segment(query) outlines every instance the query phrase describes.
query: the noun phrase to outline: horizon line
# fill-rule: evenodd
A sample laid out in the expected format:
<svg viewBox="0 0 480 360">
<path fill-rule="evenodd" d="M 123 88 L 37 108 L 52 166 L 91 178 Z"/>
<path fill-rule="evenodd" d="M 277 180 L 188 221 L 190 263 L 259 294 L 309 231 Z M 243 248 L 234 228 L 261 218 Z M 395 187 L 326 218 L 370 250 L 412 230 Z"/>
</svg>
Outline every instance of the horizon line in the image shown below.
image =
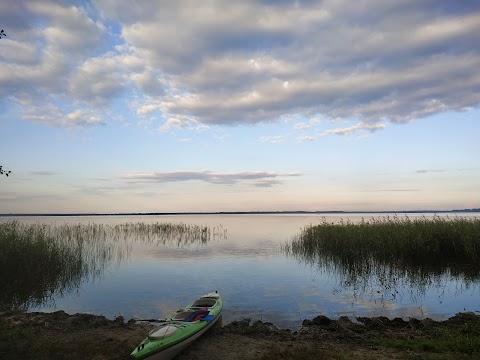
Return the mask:
<svg viewBox="0 0 480 360">
<path fill-rule="evenodd" d="M 178 215 L 230 215 L 253 214 L 370 214 L 374 213 L 389 214 L 393 214 L 400 213 L 404 214 L 413 213 L 435 213 L 480 212 L 480 208 L 472 208 L 470 209 L 435 210 L 430 210 L 426 209 L 422 210 L 391 210 L 369 211 L 347 211 L 339 210 L 317 211 L 288 210 L 272 211 L 219 211 L 197 212 L 121 212 L 117 213 L 113 212 L 99 213 L 22 213 L 12 213 L 0 214 L 0 218 L 2 216 L 8 217 L 9 216 L 124 216 L 141 215 L 145 216 Z"/>
</svg>

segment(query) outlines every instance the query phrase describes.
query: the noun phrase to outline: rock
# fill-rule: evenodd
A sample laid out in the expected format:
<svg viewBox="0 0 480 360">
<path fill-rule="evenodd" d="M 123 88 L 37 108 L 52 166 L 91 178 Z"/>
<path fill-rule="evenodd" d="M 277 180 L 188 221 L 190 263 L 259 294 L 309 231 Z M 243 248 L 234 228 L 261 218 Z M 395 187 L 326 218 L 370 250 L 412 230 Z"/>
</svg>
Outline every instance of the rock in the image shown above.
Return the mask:
<svg viewBox="0 0 480 360">
<path fill-rule="evenodd" d="M 398 317 L 397 317 L 390 321 L 390 326 L 398 328 L 403 328 L 409 325 L 408 324 L 408 323 L 402 319 Z"/>
<path fill-rule="evenodd" d="M 124 320 L 123 316 L 119 316 L 114 319 L 114 323 L 121 326 L 124 326 Z"/>
<path fill-rule="evenodd" d="M 325 316 L 321 315 L 320 315 L 311 320 L 304 320 L 302 324 L 304 326 L 329 326 L 332 322 L 332 320 Z"/>
<path fill-rule="evenodd" d="M 475 313 L 470 312 L 467 312 L 463 313 L 458 313 L 446 321 L 450 324 L 457 325 L 463 325 L 470 322 L 475 321 L 480 321 L 480 316 L 473 314 Z"/>
</svg>

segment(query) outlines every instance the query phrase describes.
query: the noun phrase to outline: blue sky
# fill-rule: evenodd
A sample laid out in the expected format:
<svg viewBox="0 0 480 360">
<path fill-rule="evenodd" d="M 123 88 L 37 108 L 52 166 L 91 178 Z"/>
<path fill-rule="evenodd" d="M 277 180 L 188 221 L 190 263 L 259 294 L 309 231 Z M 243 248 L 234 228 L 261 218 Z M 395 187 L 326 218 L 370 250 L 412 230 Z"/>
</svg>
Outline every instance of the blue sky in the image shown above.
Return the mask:
<svg viewBox="0 0 480 360">
<path fill-rule="evenodd" d="M 0 213 L 135 212 L 168 211 L 385 210 L 451 209 L 480 207 L 480 121 L 480 3 L 476 0 L 457 2 L 436 0 L 387 2 L 378 0 L 272 1 L 113 1 L 6 1 L 0 3 L 0 25 L 7 35 L 0 40 L 0 165 L 13 174 L 0 177 Z"/>
</svg>

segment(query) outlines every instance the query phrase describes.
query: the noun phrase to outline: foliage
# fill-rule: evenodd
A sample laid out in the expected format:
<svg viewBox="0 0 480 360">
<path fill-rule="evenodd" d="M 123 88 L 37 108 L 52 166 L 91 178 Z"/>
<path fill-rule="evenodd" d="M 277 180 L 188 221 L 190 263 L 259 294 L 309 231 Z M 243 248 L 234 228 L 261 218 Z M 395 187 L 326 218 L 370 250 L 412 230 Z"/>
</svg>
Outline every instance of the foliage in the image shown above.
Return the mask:
<svg viewBox="0 0 480 360">
<path fill-rule="evenodd" d="M 427 358 L 427 354 L 432 354 L 432 358 L 436 359 L 441 358 L 440 354 L 446 355 L 442 358 L 463 358 L 467 358 L 471 357 L 477 359 L 480 355 L 480 322 L 477 317 L 477 320 L 457 326 L 447 326 L 443 327 L 437 326 L 423 329 L 424 336 L 416 338 L 412 336 L 408 338 L 384 336 L 374 341 L 374 344 L 396 349 L 403 351 L 408 351 L 422 354 L 422 358 Z"/>
<path fill-rule="evenodd" d="M 216 227 L 212 229 L 205 226 L 180 224 L 160 223 L 149 224 L 141 223 L 129 223 L 113 225 L 93 224 L 66 224 L 58 226 L 42 224 L 27 224 L 13 221 L 0 224 L 0 305 L 0 309 L 27 308 L 52 302 L 58 297 L 77 289 L 83 281 L 100 277 L 109 266 L 119 264 L 129 257 L 133 241 L 159 245 L 186 246 L 190 244 L 206 244 L 211 237 L 226 236 Z"/>
<path fill-rule="evenodd" d="M 56 291 L 63 292 L 75 287 L 80 283 L 84 269 L 81 254 L 81 248 L 65 246 L 56 242 L 54 238 L 45 232 L 41 226 L 26 226 L 16 222 L 0 224 L 0 274 L 0 286 L 2 290 L 0 297 L 0 309 L 5 309 L 40 304 L 50 298 Z"/>
<path fill-rule="evenodd" d="M 326 222 L 325 218 L 320 225 L 306 227 L 297 238 L 286 247 L 292 251 L 299 250 L 314 254 L 337 256 L 346 262 L 364 262 L 372 258 L 388 264 L 401 262 L 413 265 L 443 265 L 455 263 L 474 264 L 480 262 L 480 219 L 436 217 L 430 220 L 424 217 L 412 220 L 407 217 L 401 218 L 397 217 L 380 219 L 364 220 L 357 224 L 349 221 L 342 221 L 338 224 Z"/>
<path fill-rule="evenodd" d="M 395 298 L 397 288 L 407 282 L 411 288 L 415 288 L 419 291 L 411 296 L 421 296 L 427 287 L 432 285 L 440 287 L 445 275 L 462 280 L 467 284 L 480 280 L 480 219 L 453 218 L 435 216 L 433 219 L 419 218 L 413 220 L 407 217 L 402 218 L 396 217 L 375 218 L 357 223 L 342 220 L 338 223 L 332 223 L 324 220 L 318 225 L 306 227 L 288 243 L 283 245 L 282 249 L 287 255 L 314 266 L 320 270 L 339 275 L 341 279 L 341 287 L 352 288 L 357 292 L 384 293 Z"/>
<path fill-rule="evenodd" d="M 11 172 L 12 171 L 3 170 L 3 166 L 0 166 L 0 175 L 6 175 L 8 177 Z"/>
</svg>

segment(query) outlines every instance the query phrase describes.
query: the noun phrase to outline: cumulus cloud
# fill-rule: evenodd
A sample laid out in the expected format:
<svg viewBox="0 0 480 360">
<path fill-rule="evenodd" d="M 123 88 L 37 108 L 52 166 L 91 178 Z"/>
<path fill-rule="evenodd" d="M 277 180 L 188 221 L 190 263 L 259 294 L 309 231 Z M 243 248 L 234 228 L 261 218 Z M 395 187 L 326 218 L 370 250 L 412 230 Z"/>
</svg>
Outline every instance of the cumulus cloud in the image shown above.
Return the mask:
<svg viewBox="0 0 480 360">
<path fill-rule="evenodd" d="M 54 50 L 58 49 L 64 51 L 63 55 L 73 56 L 97 48 L 99 44 L 101 33 L 104 29 L 102 25 L 93 21 L 80 7 L 72 6 L 66 6 L 53 1 L 39 1 L 26 1 L 26 8 L 37 18 L 47 22 L 47 25 L 41 30 L 47 46 Z"/>
<path fill-rule="evenodd" d="M 218 173 L 207 170 L 200 170 L 198 171 L 171 171 L 146 173 L 134 172 L 123 176 L 122 179 L 130 181 L 156 183 L 192 181 L 201 181 L 215 184 L 232 185 L 238 183 L 249 183 L 255 186 L 264 187 L 269 187 L 278 184 L 283 184 L 284 178 L 301 176 L 301 174 L 295 173 L 276 173 L 264 171 L 239 172 L 235 173 Z"/>
<path fill-rule="evenodd" d="M 380 0 L 367 0 L 355 3 L 345 0 L 303 1 L 250 1 L 234 2 L 223 0 L 202 3 L 192 0 L 180 0 L 172 2 L 129 2 L 110 0 L 96 0 L 86 4 L 58 2 L 53 0 L 21 1 L 6 0 L 0 4 L 2 26 L 12 25 L 8 40 L 2 39 L 4 50 L 0 56 L 0 97 L 13 96 L 19 99 L 36 99 L 36 106 L 68 102 L 70 107 L 81 102 L 97 108 L 107 107 L 119 97 L 135 95 L 139 100 L 134 112 L 140 117 L 156 113 L 162 131 L 178 128 L 197 128 L 191 124 L 230 125 L 277 121 L 286 116 L 322 117 L 328 119 L 348 118 L 357 120 L 362 127 L 332 130 L 325 133 L 344 135 L 360 130 L 376 131 L 389 122 L 403 123 L 447 111 L 458 111 L 478 107 L 480 100 L 480 6 L 477 1 L 454 2 L 446 0 L 387 2 Z M 305 122 L 293 125 L 295 130 L 306 130 L 316 124 Z"/>
<path fill-rule="evenodd" d="M 172 76 L 171 81 L 175 88 L 185 90 L 183 97 L 167 93 L 162 104 L 162 113 L 187 115 L 202 123 L 213 124 L 253 123 L 276 120 L 284 114 L 322 114 L 331 118 L 355 116 L 364 123 L 377 123 L 383 121 L 405 122 L 440 112 L 478 106 L 480 99 L 478 88 L 480 77 L 475 69 L 480 65 L 478 45 L 480 38 L 480 8 L 471 3 L 454 6 L 448 1 L 406 2 L 391 4 L 376 0 L 363 1 L 361 5 L 352 5 L 350 1 L 330 1 L 297 3 L 245 2 L 235 4 L 219 1 L 201 6 L 192 1 L 179 1 L 166 5 L 132 11 L 114 1 L 100 1 L 99 5 L 107 16 L 111 16 L 124 24 L 122 36 L 154 66 L 163 69 Z"/>
<path fill-rule="evenodd" d="M 138 88 L 139 88 L 146 94 L 152 96 L 158 96 L 164 94 L 163 81 L 160 76 L 157 72 L 148 67 L 141 73 L 136 73 L 132 75 L 132 78 L 135 82 Z"/>
<path fill-rule="evenodd" d="M 103 125 L 106 123 L 101 116 L 86 109 L 77 109 L 72 111 L 66 112 L 57 106 L 52 104 L 38 105 L 34 103 L 29 103 L 27 100 L 21 103 L 26 106 L 23 117 L 27 120 L 34 122 L 56 127 L 63 127 L 72 129 L 90 127 L 98 125 Z"/>
<path fill-rule="evenodd" d="M 110 54 L 103 56 L 89 59 L 77 67 L 72 73 L 69 79 L 69 92 L 77 99 L 88 103 L 101 105 L 106 103 L 111 99 L 119 95 L 124 88 L 127 80 L 122 71 L 120 57 Z"/>
</svg>

